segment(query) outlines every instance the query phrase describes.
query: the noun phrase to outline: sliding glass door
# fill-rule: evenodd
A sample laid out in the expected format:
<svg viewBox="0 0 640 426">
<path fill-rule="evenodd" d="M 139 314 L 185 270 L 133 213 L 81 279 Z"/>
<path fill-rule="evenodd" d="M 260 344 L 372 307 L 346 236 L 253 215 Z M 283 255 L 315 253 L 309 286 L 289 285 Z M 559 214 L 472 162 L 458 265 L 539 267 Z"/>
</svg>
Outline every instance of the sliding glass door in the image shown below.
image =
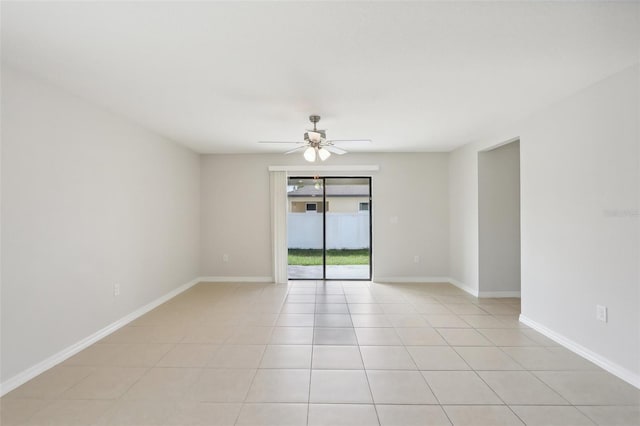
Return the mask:
<svg viewBox="0 0 640 426">
<path fill-rule="evenodd" d="M 322 179 L 304 178 L 289 178 L 287 190 L 288 194 L 287 224 L 288 246 L 288 279 L 324 279 L 324 273 L 324 183 Z"/>
<path fill-rule="evenodd" d="M 371 262 L 371 177 L 290 177 L 288 181 L 288 271 L 289 279 L 370 280 L 372 267 Z"/>
<path fill-rule="evenodd" d="M 325 178 L 326 201 L 329 208 L 325 215 L 325 246 L 326 250 L 325 273 L 325 279 L 370 279 L 371 236 L 370 205 L 370 178 Z"/>
</svg>

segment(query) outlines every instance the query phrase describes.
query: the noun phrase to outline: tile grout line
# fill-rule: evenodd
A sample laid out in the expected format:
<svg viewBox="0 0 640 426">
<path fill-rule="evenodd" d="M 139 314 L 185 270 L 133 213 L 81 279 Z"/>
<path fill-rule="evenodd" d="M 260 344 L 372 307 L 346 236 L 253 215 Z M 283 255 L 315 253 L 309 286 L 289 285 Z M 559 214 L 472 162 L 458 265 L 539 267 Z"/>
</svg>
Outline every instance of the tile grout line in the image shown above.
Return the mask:
<svg viewBox="0 0 640 426">
<path fill-rule="evenodd" d="M 256 367 L 250 383 L 243 399 L 240 403 L 240 409 L 235 420 L 234 425 L 236 425 L 239 420 L 242 410 L 247 403 L 247 399 L 251 389 L 254 383 L 259 370 L 261 364 L 267 349 L 268 343 L 267 343 L 261 355 Z M 269 342 L 273 331 L 273 326 L 271 333 L 269 336 Z"/>
<path fill-rule="evenodd" d="M 363 365 L 363 369 L 369 390 L 374 411 L 376 415 L 379 426 L 381 425 L 380 417 L 377 409 L 377 405 L 374 398 L 369 379 L 366 367 L 364 363 L 364 358 L 363 358 L 360 344 L 356 334 L 356 340 L 359 354 Z M 351 317 L 351 314 L 349 306 L 347 304 L 347 309 Z M 354 335 L 355 333 L 355 327 L 354 329 Z"/>
<path fill-rule="evenodd" d="M 315 317 L 317 309 L 317 300 L 318 299 L 314 298 L 314 321 L 312 329 L 311 350 L 311 359 L 309 373 L 309 384 L 308 388 L 307 409 L 306 424 L 309 425 L 309 420 L 311 400 L 310 399 L 312 382 L 313 360 L 314 355 L 315 333 L 316 325 L 315 321 Z M 315 294 L 317 294 L 317 288 L 318 284 L 316 281 L 315 290 Z"/>
<path fill-rule="evenodd" d="M 526 423 L 517 414 L 511 407 L 510 405 L 506 403 L 503 399 L 477 372 L 477 371 L 473 370 L 473 371 L 477 377 L 479 377 L 482 382 L 497 396 L 499 400 L 503 402 L 503 405 L 507 407 L 510 412 L 524 424 L 522 425 L 526 425 Z"/>
</svg>

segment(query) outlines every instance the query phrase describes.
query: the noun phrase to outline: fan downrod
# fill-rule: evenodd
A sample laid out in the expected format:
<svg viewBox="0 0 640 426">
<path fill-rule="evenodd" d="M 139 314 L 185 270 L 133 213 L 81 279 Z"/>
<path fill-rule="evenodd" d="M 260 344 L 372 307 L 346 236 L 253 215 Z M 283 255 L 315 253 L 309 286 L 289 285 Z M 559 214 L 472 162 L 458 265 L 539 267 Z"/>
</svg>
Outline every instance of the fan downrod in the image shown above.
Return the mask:
<svg viewBox="0 0 640 426">
<path fill-rule="evenodd" d="M 316 131 L 316 122 L 317 124 L 320 120 L 322 118 L 318 115 L 310 115 L 309 118 L 309 120 L 313 123 L 314 127 L 314 131 Z"/>
</svg>

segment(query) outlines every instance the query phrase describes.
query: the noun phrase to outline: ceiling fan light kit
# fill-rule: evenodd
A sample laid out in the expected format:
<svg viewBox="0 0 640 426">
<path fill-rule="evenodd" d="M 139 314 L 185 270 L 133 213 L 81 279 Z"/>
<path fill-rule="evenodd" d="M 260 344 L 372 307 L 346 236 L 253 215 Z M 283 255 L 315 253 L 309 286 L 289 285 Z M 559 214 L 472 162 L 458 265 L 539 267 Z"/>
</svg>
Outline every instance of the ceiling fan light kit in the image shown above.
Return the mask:
<svg viewBox="0 0 640 426">
<path fill-rule="evenodd" d="M 327 149 L 323 148 L 319 148 L 317 153 L 321 161 L 324 161 L 328 159 L 331 155 L 331 154 Z"/>
<path fill-rule="evenodd" d="M 318 115 L 312 115 L 308 118 L 313 124 L 313 129 L 304 133 L 304 142 L 261 141 L 258 143 L 285 143 L 300 144 L 301 146 L 285 152 L 285 154 L 290 154 L 296 152 L 303 151 L 303 157 L 307 162 L 325 161 L 334 153 L 338 155 L 342 155 L 347 153 L 347 151 L 334 145 L 334 142 L 372 142 L 369 140 L 326 140 L 326 130 L 321 129 L 317 129 L 317 124 L 321 117 Z"/>
<path fill-rule="evenodd" d="M 314 148 L 310 146 L 304 151 L 303 157 L 309 162 L 315 162 L 317 156 L 316 155 L 315 148 Z"/>
<path fill-rule="evenodd" d="M 309 162 L 315 162 L 319 158 L 322 162 L 329 158 L 331 154 L 328 150 L 324 148 L 319 148 L 310 146 L 305 149 L 303 154 L 304 158 Z"/>
</svg>

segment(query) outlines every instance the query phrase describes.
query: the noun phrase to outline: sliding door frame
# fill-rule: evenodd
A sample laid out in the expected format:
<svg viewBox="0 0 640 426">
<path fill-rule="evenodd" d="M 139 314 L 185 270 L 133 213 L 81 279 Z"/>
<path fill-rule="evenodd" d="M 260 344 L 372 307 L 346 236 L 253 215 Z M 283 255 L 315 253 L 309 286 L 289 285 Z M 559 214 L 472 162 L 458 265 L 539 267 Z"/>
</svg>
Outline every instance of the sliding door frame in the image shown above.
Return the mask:
<svg viewBox="0 0 640 426">
<path fill-rule="evenodd" d="M 323 206 L 322 213 L 323 217 L 322 221 L 323 225 L 323 242 L 322 255 L 323 259 L 322 270 L 322 278 L 292 278 L 288 277 L 288 281 L 301 281 L 316 280 L 320 279 L 324 281 L 372 281 L 373 262 L 372 214 L 372 176 L 288 176 L 287 179 L 310 179 L 322 181 L 323 195 L 322 200 Z M 326 244 L 326 215 L 327 211 L 326 196 L 326 179 L 365 179 L 368 181 L 369 193 L 368 195 L 369 207 L 368 213 L 369 217 L 369 273 L 367 278 L 327 278 L 326 273 L 326 255 L 327 251 Z M 287 253 L 289 248 L 287 243 Z M 289 266 L 287 260 L 287 267 Z"/>
</svg>

